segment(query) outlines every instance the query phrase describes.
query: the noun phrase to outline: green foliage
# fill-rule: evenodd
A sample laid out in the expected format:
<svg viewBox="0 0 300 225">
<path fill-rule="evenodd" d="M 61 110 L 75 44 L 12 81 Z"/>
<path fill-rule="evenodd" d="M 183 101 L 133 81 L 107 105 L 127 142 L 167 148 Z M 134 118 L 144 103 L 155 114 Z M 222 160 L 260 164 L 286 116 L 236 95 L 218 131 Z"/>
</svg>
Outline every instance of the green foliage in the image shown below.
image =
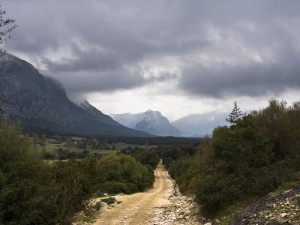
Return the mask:
<svg viewBox="0 0 300 225">
<path fill-rule="evenodd" d="M 236 124 L 238 121 L 243 115 L 239 108 L 240 107 L 238 107 L 236 102 L 234 102 L 234 107 L 232 111 L 229 115 L 229 117 L 225 120 L 228 122 L 232 124 Z"/>
<path fill-rule="evenodd" d="M 133 157 L 125 155 L 112 155 L 107 155 L 99 159 L 96 167 L 98 183 L 100 185 L 99 188 L 105 192 L 112 193 L 121 193 L 119 192 L 128 193 L 132 193 L 138 191 L 142 191 L 149 187 L 153 184 L 154 178 L 153 174 L 145 167 L 140 163 L 136 161 Z"/>
<path fill-rule="evenodd" d="M 12 126 L 5 122 L 2 126 L 0 130 L 0 170 L 5 172 L 10 169 L 10 166 L 12 163 L 21 161 L 22 159 L 30 157 L 29 152 L 28 154 L 28 149 L 30 145 L 28 139 L 20 134 L 20 129 L 16 126 Z"/>
<path fill-rule="evenodd" d="M 298 206 L 300 206 L 300 197 L 298 197 L 300 196 L 296 197 L 294 201 L 295 201 Z"/>
<path fill-rule="evenodd" d="M 182 157 L 189 156 L 193 155 L 195 152 L 193 148 L 182 145 L 176 145 L 172 146 L 166 146 L 168 147 L 159 146 L 156 150 L 157 153 L 163 161 L 163 163 L 168 169 L 172 163 L 178 159 Z"/>
<path fill-rule="evenodd" d="M 0 159 L 1 163 L 0 172 L 1 176 L 0 197 L 0 223 L 5 224 L 55 224 L 59 222 L 59 210 L 57 207 L 57 202 L 59 199 L 59 189 L 51 181 L 51 172 L 49 167 L 40 160 L 39 156 L 36 152 L 29 148 L 29 140 L 21 134 L 18 127 L 4 123 L 0 130 Z"/>
<path fill-rule="evenodd" d="M 148 166 L 152 169 L 156 168 L 156 167 L 159 162 L 160 158 L 153 149 L 147 149 L 133 155 L 133 157 L 144 165 Z"/>
<path fill-rule="evenodd" d="M 185 156 L 187 157 L 182 157 L 175 161 L 171 163 L 171 164 L 168 171 L 169 171 L 170 176 L 175 179 L 180 188 L 182 192 L 186 191 L 190 192 L 193 191 L 195 183 L 196 175 L 196 167 L 193 158 L 191 157 Z"/>
<path fill-rule="evenodd" d="M 148 167 L 152 170 L 156 168 L 156 167 L 159 162 L 160 158 L 159 156 L 154 149 L 143 149 L 136 147 L 134 148 L 131 147 L 124 149 L 121 151 L 122 153 L 131 155 L 133 157 L 144 165 Z"/>
<path fill-rule="evenodd" d="M 76 215 L 75 221 L 80 225 L 85 224 L 91 224 L 95 222 L 97 218 L 98 214 L 101 209 L 101 202 L 97 202 L 97 203 L 87 206 L 84 212 L 84 213 Z"/>
<path fill-rule="evenodd" d="M 190 191 L 196 195 L 196 200 L 201 206 L 202 214 L 208 217 L 215 217 L 231 206 L 236 205 L 249 199 L 258 197 L 275 190 L 286 182 L 295 180 L 299 174 L 300 168 L 300 103 L 295 103 L 288 108 L 284 101 L 280 102 L 275 100 L 271 100 L 268 107 L 259 111 L 255 111 L 247 115 L 243 115 L 235 103 L 234 108 L 228 120 L 232 125 L 229 127 L 220 127 L 215 129 L 211 139 L 206 138 L 198 148 L 197 153 L 190 158 L 184 157 L 180 157 L 171 163 L 170 170 L 171 175 L 176 179 L 183 190 Z"/>
<path fill-rule="evenodd" d="M 0 224 L 15 225 L 43 224 L 48 225 L 55 225 L 59 224 L 64 225 L 71 224 L 74 218 L 75 213 L 83 210 L 86 211 L 89 209 L 88 200 L 96 193 L 102 193 L 107 192 L 116 193 L 121 192 L 128 193 L 132 193 L 136 191 L 142 191 L 152 185 L 154 179 L 153 172 L 149 170 L 131 156 L 117 155 L 108 155 L 99 159 L 90 156 L 80 161 L 76 160 L 60 161 L 51 162 L 43 161 L 35 148 L 31 148 L 29 139 L 25 136 L 21 134 L 20 129 L 16 126 L 5 123 L 0 128 Z"/>
<path fill-rule="evenodd" d="M 114 204 L 115 202 L 116 204 L 116 199 L 113 197 L 107 197 L 109 198 L 105 198 L 101 199 L 101 201 L 106 203 L 110 205 Z"/>
<path fill-rule="evenodd" d="M 52 169 L 54 173 L 54 183 L 58 186 L 59 190 L 60 198 L 59 202 L 60 208 L 60 212 L 62 219 L 63 224 L 67 224 L 71 222 L 73 217 L 74 213 L 84 209 L 84 205 L 83 204 L 91 195 L 89 184 L 91 177 L 87 174 L 81 168 L 81 162 L 72 160 L 65 162 L 59 161 L 51 165 Z"/>
</svg>

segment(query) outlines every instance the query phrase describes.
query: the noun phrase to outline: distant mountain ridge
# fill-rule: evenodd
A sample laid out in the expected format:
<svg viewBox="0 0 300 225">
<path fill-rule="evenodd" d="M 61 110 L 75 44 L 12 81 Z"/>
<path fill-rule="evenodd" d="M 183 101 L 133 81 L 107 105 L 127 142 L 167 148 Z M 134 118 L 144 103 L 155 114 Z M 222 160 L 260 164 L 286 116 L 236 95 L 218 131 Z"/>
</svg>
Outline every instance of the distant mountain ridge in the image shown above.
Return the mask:
<svg viewBox="0 0 300 225">
<path fill-rule="evenodd" d="M 111 115 L 114 119 L 125 126 L 139 130 L 148 132 L 149 133 L 160 136 L 182 136 L 182 132 L 177 128 L 170 124 L 169 120 L 160 113 L 161 112 L 149 110 L 148 111 L 136 114 L 125 113 L 123 114 L 115 114 Z"/>
<path fill-rule="evenodd" d="M 183 132 L 185 136 L 192 137 L 203 137 L 207 135 L 211 135 L 215 127 L 222 126 L 230 125 L 225 121 L 229 114 L 223 113 L 209 113 L 205 114 L 193 114 L 186 116 L 171 123 L 173 125 L 179 129 Z"/>
<path fill-rule="evenodd" d="M 78 106 L 69 100 L 63 87 L 56 81 L 50 78 L 44 76 L 35 68 L 31 64 L 12 55 L 7 54 L 0 59 L 1 63 L 0 76 L 5 82 L 4 86 L 0 90 L 3 93 L 10 93 L 9 98 L 0 100 L 0 106 L 9 116 L 13 120 L 18 121 L 26 128 L 39 128 L 62 134 L 67 134 L 93 136 L 152 136 L 145 132 L 130 129 L 120 124 L 91 105 L 87 101 Z"/>
</svg>

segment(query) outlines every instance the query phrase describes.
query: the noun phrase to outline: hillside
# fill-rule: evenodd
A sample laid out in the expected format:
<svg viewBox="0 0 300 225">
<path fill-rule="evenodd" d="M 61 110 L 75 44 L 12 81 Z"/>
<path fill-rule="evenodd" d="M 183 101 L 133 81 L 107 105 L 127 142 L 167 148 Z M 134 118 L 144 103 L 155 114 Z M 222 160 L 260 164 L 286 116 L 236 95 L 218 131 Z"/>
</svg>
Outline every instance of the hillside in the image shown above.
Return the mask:
<svg viewBox="0 0 300 225">
<path fill-rule="evenodd" d="M 86 102 L 79 106 L 69 100 L 63 87 L 57 82 L 48 77 L 43 76 L 37 69 L 27 62 L 9 54 L 2 59 L 2 78 L 6 81 L 2 91 L 8 94 L 8 99 L 0 101 L 1 107 L 11 120 L 19 121 L 25 129 L 48 131 L 56 133 L 91 136 L 151 136 L 147 133 L 130 129 L 122 125 L 115 121 L 110 117 L 104 114 Z"/>
</svg>

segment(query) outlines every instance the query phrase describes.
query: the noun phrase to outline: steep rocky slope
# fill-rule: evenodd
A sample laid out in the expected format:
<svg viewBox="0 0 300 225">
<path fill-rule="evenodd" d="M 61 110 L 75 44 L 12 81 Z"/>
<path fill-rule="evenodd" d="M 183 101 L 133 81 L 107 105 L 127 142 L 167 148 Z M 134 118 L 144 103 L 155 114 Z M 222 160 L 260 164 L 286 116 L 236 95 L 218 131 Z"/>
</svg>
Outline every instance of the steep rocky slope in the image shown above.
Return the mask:
<svg viewBox="0 0 300 225">
<path fill-rule="evenodd" d="M 240 212 L 235 214 L 233 219 L 230 223 L 230 225 L 267 225 L 265 224 L 274 225 L 278 225 L 282 224 L 289 225 L 300 225 L 300 184 L 299 184 L 287 190 L 282 193 L 272 193 L 260 199 L 256 202 L 250 205 L 244 209 Z"/>
<path fill-rule="evenodd" d="M 104 135 L 133 136 L 150 136 L 147 133 L 130 129 L 118 123 L 89 104 L 84 102 L 80 107 L 69 100 L 63 87 L 57 82 L 40 74 L 39 71 L 27 62 L 11 55 L 6 54 L 1 63 L 1 79 L 6 82 L 1 91 L 8 93 L 8 99 L 0 101 L 0 106 L 10 118 L 20 122 L 25 128 L 30 129 L 48 130 L 52 132 L 66 134 L 102 136 Z"/>
</svg>

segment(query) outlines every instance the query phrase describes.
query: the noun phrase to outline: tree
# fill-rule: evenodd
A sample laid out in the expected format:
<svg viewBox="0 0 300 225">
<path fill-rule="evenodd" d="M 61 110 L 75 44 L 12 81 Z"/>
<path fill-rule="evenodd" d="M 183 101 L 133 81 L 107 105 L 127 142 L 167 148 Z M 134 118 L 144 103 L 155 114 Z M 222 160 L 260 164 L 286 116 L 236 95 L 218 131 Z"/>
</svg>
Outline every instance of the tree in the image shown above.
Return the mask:
<svg viewBox="0 0 300 225">
<path fill-rule="evenodd" d="M 234 102 L 234 107 L 232 111 L 229 115 L 229 118 L 226 119 L 226 121 L 234 125 L 236 124 L 239 119 L 241 119 L 241 118 L 244 114 L 240 111 L 239 107 L 238 107 L 236 102 Z"/>
<path fill-rule="evenodd" d="M 14 19 L 4 18 L 4 15 L 7 13 L 2 8 L 0 4 L 0 44 L 1 46 L 6 43 L 7 40 L 10 39 L 10 35 L 8 35 L 11 31 L 17 27 L 17 25 L 13 25 L 14 22 L 15 24 L 15 20 Z M 0 101 L 5 99 L 7 98 L 7 94 L 3 92 L 5 84 L 6 84 L 6 79 L 4 79 L 3 72 L 4 74 L 3 68 L 4 70 L 4 62 L 0 61 Z M 0 50 L 0 57 L 2 57 L 5 53 L 5 49 L 4 51 L 1 47 Z M 0 116 L 4 111 L 0 105 Z"/>
<path fill-rule="evenodd" d="M 47 137 L 44 135 L 42 135 L 41 138 L 41 144 L 43 156 L 45 154 L 46 148 L 48 142 L 47 141 Z"/>
<path fill-rule="evenodd" d="M 71 147 L 74 147 L 73 141 L 71 137 L 68 137 L 66 141 L 65 146 L 67 149 L 69 151 Z"/>
<path fill-rule="evenodd" d="M 9 38 L 10 40 L 10 36 L 9 33 L 14 29 L 18 26 L 16 25 L 12 25 L 16 22 L 14 21 L 16 20 L 8 18 L 4 18 L 4 16 L 6 13 L 7 12 L 3 10 L 1 4 L 0 6 L 0 43 L 1 45 L 6 43 Z M 5 53 L 6 52 L 2 49 L 0 49 L 0 56 L 3 56 Z"/>
</svg>

